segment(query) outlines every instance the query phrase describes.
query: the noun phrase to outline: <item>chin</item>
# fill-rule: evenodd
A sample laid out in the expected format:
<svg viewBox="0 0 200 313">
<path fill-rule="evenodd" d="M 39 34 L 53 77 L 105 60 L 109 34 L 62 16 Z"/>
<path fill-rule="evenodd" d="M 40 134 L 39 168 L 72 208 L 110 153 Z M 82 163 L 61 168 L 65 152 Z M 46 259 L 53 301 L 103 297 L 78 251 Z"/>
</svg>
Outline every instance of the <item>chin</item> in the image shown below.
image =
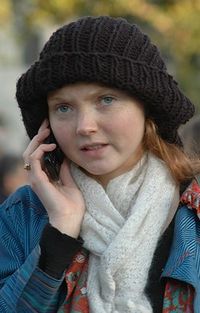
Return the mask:
<svg viewBox="0 0 200 313">
<path fill-rule="evenodd" d="M 96 168 L 91 168 L 80 166 L 85 172 L 91 175 L 96 176 L 100 176 L 109 174 L 111 171 L 110 169 Z"/>
<path fill-rule="evenodd" d="M 100 176 L 108 174 L 110 171 L 96 170 L 83 169 L 86 170 L 84 171 L 91 175 L 98 176 Z"/>
</svg>

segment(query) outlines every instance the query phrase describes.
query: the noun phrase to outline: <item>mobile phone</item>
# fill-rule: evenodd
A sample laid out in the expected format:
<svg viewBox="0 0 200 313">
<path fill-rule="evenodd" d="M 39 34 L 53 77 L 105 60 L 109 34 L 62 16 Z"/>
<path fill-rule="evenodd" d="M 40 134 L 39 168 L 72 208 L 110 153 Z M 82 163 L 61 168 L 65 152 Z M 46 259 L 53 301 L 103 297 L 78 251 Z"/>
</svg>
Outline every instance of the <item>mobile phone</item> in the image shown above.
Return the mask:
<svg viewBox="0 0 200 313">
<path fill-rule="evenodd" d="M 59 177 L 60 167 L 64 159 L 64 155 L 57 143 L 52 131 L 51 131 L 50 135 L 45 139 L 44 143 L 48 143 L 48 144 L 52 143 L 56 143 L 56 147 L 55 150 L 48 152 L 45 153 L 44 158 L 44 165 L 46 172 L 50 179 L 54 181 L 58 181 L 59 179 Z"/>
</svg>

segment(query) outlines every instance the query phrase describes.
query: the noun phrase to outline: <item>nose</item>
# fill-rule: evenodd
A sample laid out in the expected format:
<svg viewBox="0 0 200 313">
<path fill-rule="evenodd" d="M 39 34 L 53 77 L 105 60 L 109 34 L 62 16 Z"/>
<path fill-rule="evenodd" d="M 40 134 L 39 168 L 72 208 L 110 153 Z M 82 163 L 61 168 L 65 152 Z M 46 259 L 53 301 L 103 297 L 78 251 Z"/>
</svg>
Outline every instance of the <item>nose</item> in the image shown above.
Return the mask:
<svg viewBox="0 0 200 313">
<path fill-rule="evenodd" d="M 76 133 L 79 135 L 88 136 L 86 135 L 91 135 L 91 134 L 96 132 L 98 128 L 96 119 L 94 115 L 90 112 L 86 111 L 88 112 L 83 112 L 80 114 L 79 115 L 77 121 L 77 126 Z"/>
</svg>

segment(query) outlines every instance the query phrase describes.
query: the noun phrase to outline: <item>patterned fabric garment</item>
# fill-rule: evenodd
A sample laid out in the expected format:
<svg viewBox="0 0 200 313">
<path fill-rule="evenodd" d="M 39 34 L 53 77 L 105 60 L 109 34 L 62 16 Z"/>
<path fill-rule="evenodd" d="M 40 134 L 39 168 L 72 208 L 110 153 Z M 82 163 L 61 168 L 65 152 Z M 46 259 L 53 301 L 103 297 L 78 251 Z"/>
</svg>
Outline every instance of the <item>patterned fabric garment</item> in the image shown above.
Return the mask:
<svg viewBox="0 0 200 313">
<path fill-rule="evenodd" d="M 163 313 L 194 313 L 193 307 L 194 293 L 194 289 L 188 284 L 184 284 L 175 280 L 169 280 L 166 284 L 164 298 L 163 309 Z"/>
<path fill-rule="evenodd" d="M 88 254 L 87 250 L 83 248 L 81 251 L 76 254 L 71 265 L 66 272 L 65 280 L 67 285 L 68 293 L 66 298 L 62 306 L 57 313 L 89 313 L 89 308 L 87 296 L 87 289 L 86 282 L 87 284 L 88 264 Z"/>
<path fill-rule="evenodd" d="M 200 187 L 197 182 L 198 181 L 194 180 L 183 194 L 181 198 L 181 201 L 182 203 L 187 205 L 189 207 L 187 208 L 193 209 L 195 210 L 199 218 L 200 218 Z"/>
</svg>

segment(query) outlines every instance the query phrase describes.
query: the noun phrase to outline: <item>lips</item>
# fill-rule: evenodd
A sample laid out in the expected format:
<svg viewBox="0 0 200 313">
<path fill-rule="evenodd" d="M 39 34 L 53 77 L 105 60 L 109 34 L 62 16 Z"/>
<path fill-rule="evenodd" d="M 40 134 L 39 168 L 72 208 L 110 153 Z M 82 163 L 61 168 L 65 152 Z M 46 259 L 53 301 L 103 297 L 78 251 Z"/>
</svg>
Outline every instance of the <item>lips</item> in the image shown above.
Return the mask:
<svg viewBox="0 0 200 313">
<path fill-rule="evenodd" d="M 100 149 L 106 146 L 108 144 L 98 143 L 93 143 L 95 144 L 86 145 L 82 146 L 81 149 L 81 150 L 85 151 L 89 151 L 96 150 Z"/>
</svg>

